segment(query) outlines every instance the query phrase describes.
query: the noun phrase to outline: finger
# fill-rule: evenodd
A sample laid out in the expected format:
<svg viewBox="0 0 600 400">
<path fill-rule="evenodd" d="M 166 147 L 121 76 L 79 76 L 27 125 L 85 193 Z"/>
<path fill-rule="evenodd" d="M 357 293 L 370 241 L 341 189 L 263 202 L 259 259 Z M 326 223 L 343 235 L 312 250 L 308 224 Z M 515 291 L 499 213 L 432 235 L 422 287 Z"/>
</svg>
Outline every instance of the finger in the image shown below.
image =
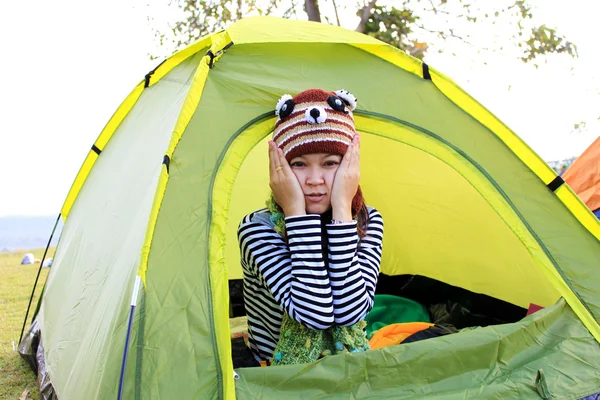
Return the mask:
<svg viewBox="0 0 600 400">
<path fill-rule="evenodd" d="M 345 155 L 344 156 L 343 160 L 346 168 L 350 167 L 350 166 L 352 163 L 354 156 L 354 147 L 355 147 L 353 143 L 351 143 L 348 147 L 348 148 Z"/>
<path fill-rule="evenodd" d="M 283 152 L 281 148 L 277 148 L 278 166 L 282 168 L 284 173 L 288 173 L 289 171 L 291 174 L 291 169 L 287 160 L 283 154 Z"/>
<path fill-rule="evenodd" d="M 276 146 L 275 147 L 275 153 L 274 151 L 275 157 L 275 164 L 276 164 L 278 168 L 283 166 L 281 159 L 282 149 Z"/>
<path fill-rule="evenodd" d="M 277 164 L 276 162 L 277 158 L 275 143 L 271 141 L 270 143 L 269 141 L 269 161 L 270 173 L 272 177 L 276 176 L 277 170 L 276 172 Z"/>
</svg>

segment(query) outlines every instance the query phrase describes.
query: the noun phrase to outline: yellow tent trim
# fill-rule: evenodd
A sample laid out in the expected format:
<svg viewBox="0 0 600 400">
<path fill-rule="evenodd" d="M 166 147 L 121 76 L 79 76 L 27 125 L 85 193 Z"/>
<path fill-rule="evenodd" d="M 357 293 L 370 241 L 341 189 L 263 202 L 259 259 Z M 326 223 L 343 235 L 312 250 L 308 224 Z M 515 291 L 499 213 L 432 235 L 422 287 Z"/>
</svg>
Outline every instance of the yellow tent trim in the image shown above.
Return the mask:
<svg viewBox="0 0 600 400">
<path fill-rule="evenodd" d="M 210 56 L 204 56 L 200 61 L 185 99 L 165 154 L 170 158 L 173 154 L 183 134 L 196 110 L 201 99 L 207 77 L 210 70 L 209 66 Z M 228 296 L 227 277 L 224 285 L 218 274 L 214 274 L 213 267 L 210 271 L 211 281 L 211 288 L 215 326 L 217 345 L 220 354 L 230 354 L 231 350 L 229 339 L 229 322 L 228 318 L 229 312 L 222 302 L 223 296 Z M 165 195 L 169 176 L 166 166 L 163 164 L 147 228 L 140 258 L 138 274 L 146 288 L 146 275 L 150 249 L 161 205 Z M 233 370 L 232 358 L 228 357 L 220 357 L 219 362 L 221 368 L 225 398 L 235 398 L 235 390 L 232 373 L 227 372 Z M 210 37 L 212 41 L 211 50 L 213 54 L 219 54 L 222 49 L 232 41 L 225 31 Z M 205 44 L 204 40 L 198 43 L 200 48 Z M 222 339 L 224 334 L 227 340 Z M 211 257 L 209 248 L 209 259 Z M 213 265 L 211 261 L 208 265 Z M 226 310 L 221 310 L 222 306 Z"/>
<path fill-rule="evenodd" d="M 209 261 L 213 300 L 215 329 L 219 354 L 231 354 L 231 344 L 229 332 L 229 311 L 228 272 L 225 260 L 226 238 L 227 226 L 231 196 L 236 177 L 243 162 L 248 153 L 272 130 L 274 125 L 273 117 L 251 127 L 233 141 L 220 164 L 215 178 L 212 196 L 212 207 L 211 224 L 209 234 Z M 225 395 L 226 399 L 235 398 L 235 387 L 232 377 L 233 365 L 231 357 L 221 357 L 220 358 L 223 375 Z"/>
<path fill-rule="evenodd" d="M 195 54 L 199 51 L 209 46 L 214 35 L 210 35 L 201 39 L 193 44 L 177 52 L 167 59 L 156 68 L 149 78 L 149 86 L 151 86 L 161 79 L 174 68 L 191 56 Z"/>
<path fill-rule="evenodd" d="M 167 149 L 165 154 L 170 160 L 174 151 L 190 121 L 200 101 L 209 71 L 208 63 L 210 56 L 204 56 L 200 61 L 195 73 L 178 118 Z M 163 164 L 150 215 L 139 264 L 138 273 L 146 287 L 146 273 L 149 253 L 156 224 L 161 205 L 165 194 L 169 175 L 165 164 Z M 222 35 L 214 35 L 210 37 L 216 40 L 217 45 L 220 45 Z M 199 44 L 205 43 L 203 39 Z M 214 43 L 211 48 L 215 47 Z"/>
<path fill-rule="evenodd" d="M 490 112 L 456 85 L 452 80 L 430 67 L 429 70 L 433 82 L 438 89 L 459 107 L 469 114 L 497 136 L 546 184 L 552 181 L 556 175 L 552 169 L 524 142 L 513 132 Z"/>
<path fill-rule="evenodd" d="M 123 120 L 133 107 L 141 95 L 144 89 L 144 82 L 140 82 L 123 102 L 111 118 L 93 145 L 101 152 Z M 66 220 L 75 201 L 94 164 L 97 159 L 98 155 L 94 150 L 90 150 L 90 152 L 84 161 L 71 187 L 61 210 L 62 220 Z"/>
<path fill-rule="evenodd" d="M 244 18 L 227 28 L 227 32 L 236 45 L 263 43 L 333 43 L 347 44 L 363 50 L 419 76 L 422 76 L 422 62 L 395 48 L 367 35 L 326 24 L 307 21 L 293 21 L 272 17 L 261 17 L 261 24 L 258 29 L 252 18 Z M 288 29 L 290 24 L 310 26 L 310 30 L 304 29 L 301 35 L 295 30 Z"/>
<path fill-rule="evenodd" d="M 590 232 L 600 241 L 600 221 L 589 209 L 585 204 L 573 191 L 567 184 L 562 184 L 555 192 L 556 195 L 575 216 L 586 229 Z"/>
<path fill-rule="evenodd" d="M 141 279 L 145 289 L 146 285 L 146 272 L 148 263 L 148 259 L 159 211 L 164 197 L 168 180 L 168 175 L 167 166 L 163 164 L 159 178 L 149 218 L 149 223 L 146 231 L 143 245 L 141 250 L 140 263 L 138 269 L 138 275 Z"/>
<path fill-rule="evenodd" d="M 94 145 L 98 150 L 102 151 L 118 127 L 131 110 L 141 95 L 145 87 L 146 81 L 140 82 L 122 103 L 107 124 L 96 140 Z M 177 52 L 162 63 L 149 76 L 148 86 L 154 85 L 174 68 L 191 56 L 195 54 L 203 48 L 208 47 L 212 39 L 213 35 L 204 38 L 180 51 Z M 82 165 L 71 187 L 61 210 L 62 219 L 65 221 L 78 195 L 98 156 L 96 152 L 91 150 Z"/>
<path fill-rule="evenodd" d="M 260 24 L 257 24 L 254 17 L 242 19 L 229 26 L 226 30 L 236 45 L 244 44 L 267 43 L 338 43 L 376 45 L 381 45 L 382 42 L 372 37 L 351 30 L 341 29 L 339 27 L 322 23 L 307 21 L 291 20 L 274 17 L 260 17 Z M 290 25 L 297 25 L 298 29 L 290 29 Z"/>
<path fill-rule="evenodd" d="M 505 143 L 513 152 L 523 162 L 547 185 L 556 178 L 556 174 L 545 161 L 540 158 L 527 144 L 489 111 L 461 89 L 450 79 L 434 69 L 430 67 L 429 71 L 433 82 L 438 89 L 459 107 L 469 114 L 486 127 Z M 569 191 L 562 190 L 560 195 L 556 195 L 574 215 L 596 238 L 600 240 L 600 226 L 597 220 L 593 222 L 585 205 L 575 199 L 575 195 Z"/>
<path fill-rule="evenodd" d="M 210 68 L 209 66 L 210 56 L 204 56 L 200 62 L 185 100 L 180 114 L 176 123 L 166 155 L 171 157 L 184 131 L 196 110 L 199 103 Z M 217 54 L 227 45 L 232 42 L 229 36 L 225 31 L 212 36 L 211 35 L 212 43 L 210 50 L 213 54 Z"/>
<path fill-rule="evenodd" d="M 410 56 L 407 54 L 391 46 L 380 43 L 376 45 L 368 44 L 354 44 L 353 46 L 376 56 L 399 67 L 420 77 L 422 77 L 423 63 L 419 60 Z"/>
<path fill-rule="evenodd" d="M 215 258 L 224 260 L 224 256 L 218 256 L 219 252 L 215 252 L 212 238 L 214 238 L 213 233 L 215 226 L 211 224 L 209 232 L 208 258 L 213 311 L 213 318 L 215 333 L 216 343 L 218 351 L 220 367 L 222 373 L 223 389 L 223 395 L 225 399 L 235 399 L 235 389 L 233 375 L 233 362 L 230 356 L 231 350 L 229 319 L 229 303 L 228 280 L 225 266 L 225 274 L 215 266 L 224 264 L 223 262 L 219 263 Z M 217 63 L 219 58 L 223 55 L 222 50 L 233 41 L 227 32 L 222 32 L 214 37 L 213 43 L 211 47 L 211 51 L 216 57 L 212 62 Z M 201 85 L 203 89 L 209 69 L 207 56 L 207 63 L 201 62 L 202 71 L 205 75 Z M 201 97 L 199 97 L 193 107 L 187 112 L 194 113 Z M 191 113 L 186 121 L 186 126 L 191 117 Z M 214 189 L 211 197 L 215 200 Z M 211 221 L 219 221 L 222 219 L 218 218 Z M 213 214 L 215 209 L 213 204 L 212 211 Z M 181 118 L 186 118 L 182 113 Z M 175 139 L 177 128 L 173 138 Z M 192 99 L 189 101 L 196 101 Z"/>
</svg>

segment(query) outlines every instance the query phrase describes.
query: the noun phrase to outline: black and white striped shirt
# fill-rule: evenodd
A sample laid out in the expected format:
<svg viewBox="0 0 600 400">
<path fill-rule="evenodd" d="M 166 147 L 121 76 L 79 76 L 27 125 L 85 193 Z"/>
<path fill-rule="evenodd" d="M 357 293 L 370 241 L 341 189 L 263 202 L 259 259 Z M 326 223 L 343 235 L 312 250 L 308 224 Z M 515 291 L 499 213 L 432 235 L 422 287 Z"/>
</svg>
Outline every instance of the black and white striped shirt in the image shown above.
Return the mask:
<svg viewBox="0 0 600 400">
<path fill-rule="evenodd" d="M 288 216 L 285 220 L 288 243 L 275 231 L 268 209 L 259 210 L 244 217 L 238 229 L 238 235 L 244 279 L 244 298 L 248 319 L 249 343 L 253 353 L 258 360 L 270 360 L 278 341 L 283 312 L 308 328 L 323 330 L 335 325 L 349 326 L 361 321 L 372 308 L 382 251 L 383 219 L 377 210 L 369 208 L 369 221 L 365 237 L 359 242 L 356 221 L 342 224 L 321 224 L 321 215 Z M 326 246 L 327 261 L 324 259 L 322 246 Z"/>
</svg>

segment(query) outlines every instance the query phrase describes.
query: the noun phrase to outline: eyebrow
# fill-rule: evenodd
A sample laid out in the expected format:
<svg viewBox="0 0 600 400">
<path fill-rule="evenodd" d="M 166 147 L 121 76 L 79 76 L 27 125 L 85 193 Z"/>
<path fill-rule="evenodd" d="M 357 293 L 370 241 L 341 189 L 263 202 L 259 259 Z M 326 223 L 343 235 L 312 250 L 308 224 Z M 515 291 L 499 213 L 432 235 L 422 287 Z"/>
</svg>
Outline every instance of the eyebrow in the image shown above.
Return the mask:
<svg viewBox="0 0 600 400">
<path fill-rule="evenodd" d="M 295 157 L 289 162 L 291 163 L 298 159 L 305 161 L 306 160 L 305 155 L 302 155 Z M 322 158 L 325 159 L 329 157 L 338 157 L 338 156 L 343 158 L 344 157 L 338 154 L 327 154 Z"/>
</svg>

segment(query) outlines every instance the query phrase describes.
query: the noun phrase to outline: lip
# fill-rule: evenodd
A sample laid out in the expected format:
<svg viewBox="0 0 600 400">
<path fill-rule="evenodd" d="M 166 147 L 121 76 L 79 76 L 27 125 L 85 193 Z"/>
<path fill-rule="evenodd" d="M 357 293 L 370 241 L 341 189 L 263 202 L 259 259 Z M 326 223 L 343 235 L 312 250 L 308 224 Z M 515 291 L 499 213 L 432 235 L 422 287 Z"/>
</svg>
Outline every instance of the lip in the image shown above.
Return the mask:
<svg viewBox="0 0 600 400">
<path fill-rule="evenodd" d="M 305 196 L 309 201 L 314 202 L 319 202 L 325 198 L 325 194 L 320 193 L 316 193 L 314 194 L 309 194 Z"/>
</svg>

